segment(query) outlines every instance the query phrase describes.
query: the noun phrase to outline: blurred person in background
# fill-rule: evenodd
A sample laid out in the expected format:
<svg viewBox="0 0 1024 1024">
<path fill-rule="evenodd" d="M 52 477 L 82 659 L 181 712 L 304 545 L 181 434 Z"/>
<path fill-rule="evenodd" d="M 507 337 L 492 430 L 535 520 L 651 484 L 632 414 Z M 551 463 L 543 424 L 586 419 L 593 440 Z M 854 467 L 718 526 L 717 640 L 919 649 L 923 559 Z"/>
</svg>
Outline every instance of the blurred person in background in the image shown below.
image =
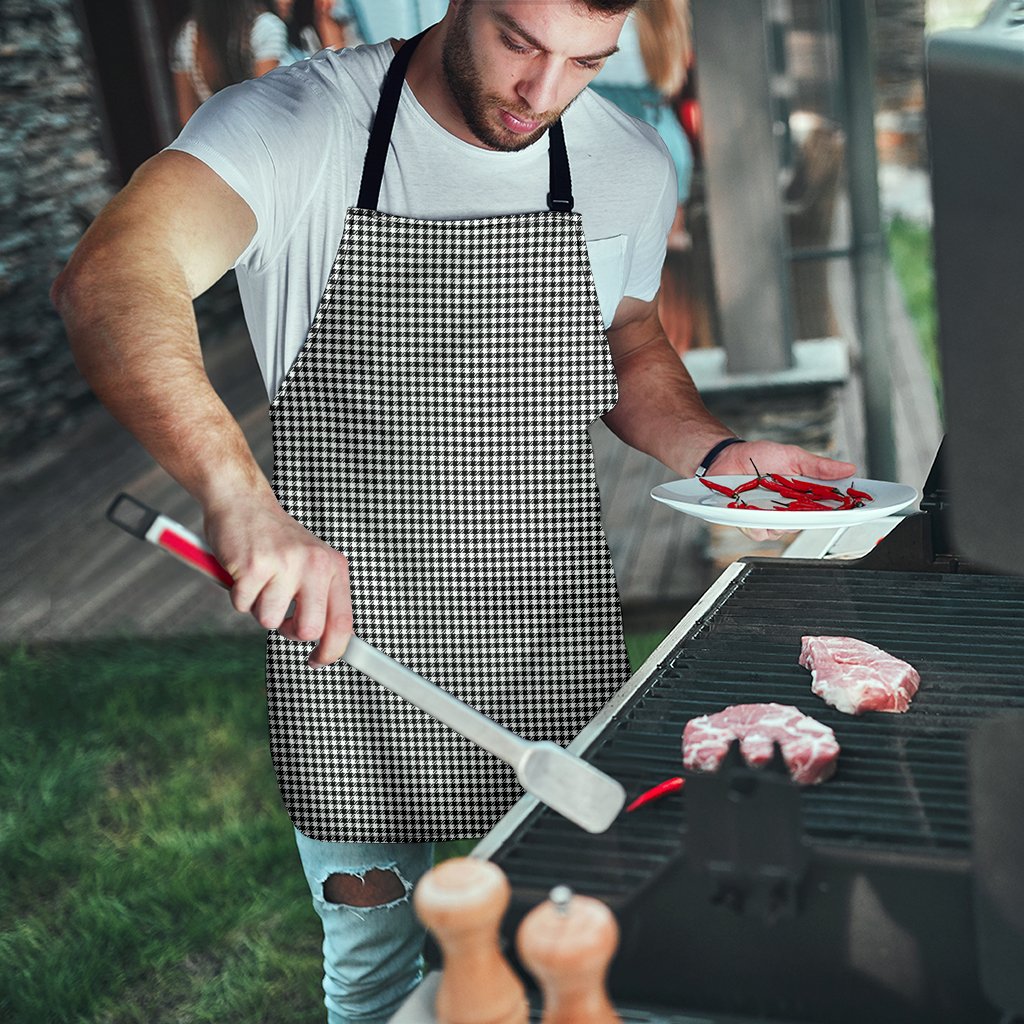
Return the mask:
<svg viewBox="0 0 1024 1024">
<path fill-rule="evenodd" d="M 676 168 L 680 205 L 689 197 L 694 158 L 689 141 L 676 113 L 676 102 L 685 84 L 692 57 L 692 38 L 688 0 L 645 0 L 634 8 L 627 18 L 620 36 L 619 51 L 611 56 L 591 86 L 593 90 L 613 102 L 628 114 L 645 121 L 655 127 L 668 149 Z"/>
<path fill-rule="evenodd" d="M 694 333 L 692 303 L 687 279 L 689 240 L 685 225 L 684 206 L 690 196 L 695 154 L 676 110 L 692 64 L 693 55 L 689 0 L 645 0 L 634 7 L 627 18 L 620 36 L 619 51 L 609 57 L 590 88 L 627 113 L 653 126 L 665 144 L 675 166 L 678 191 L 678 205 L 670 233 L 659 303 L 662 322 L 673 348 L 681 353 L 690 347 Z"/>
<path fill-rule="evenodd" d="M 408 38 L 442 19 L 448 6 L 447 0 L 335 0 L 337 7 L 345 9 L 350 20 L 349 31 L 352 40 L 348 44 L 380 42 L 389 38 Z"/>
<path fill-rule="evenodd" d="M 289 63 L 307 58 L 326 48 L 338 49 L 353 45 L 354 40 L 349 29 L 351 18 L 345 0 L 275 0 L 275 7 L 278 15 L 287 27 Z"/>
<path fill-rule="evenodd" d="M 259 77 L 282 64 L 289 63 L 287 30 L 283 21 L 269 10 L 263 0 L 193 0 L 190 17 L 184 23 L 175 38 L 172 49 L 171 64 L 180 124 L 184 125 L 200 105 L 223 88 L 251 78 Z"/>
</svg>

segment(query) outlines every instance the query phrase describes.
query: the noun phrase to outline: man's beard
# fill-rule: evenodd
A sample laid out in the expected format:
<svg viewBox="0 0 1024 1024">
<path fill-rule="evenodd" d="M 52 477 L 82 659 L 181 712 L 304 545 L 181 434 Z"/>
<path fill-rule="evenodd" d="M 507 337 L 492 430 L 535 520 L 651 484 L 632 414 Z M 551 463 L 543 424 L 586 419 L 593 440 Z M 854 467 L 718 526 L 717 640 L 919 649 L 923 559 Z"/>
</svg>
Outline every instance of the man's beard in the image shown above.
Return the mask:
<svg viewBox="0 0 1024 1024">
<path fill-rule="evenodd" d="M 517 105 L 511 105 L 501 96 L 484 93 L 480 74 L 474 62 L 469 41 L 468 22 L 471 4 L 466 0 L 458 10 L 445 40 L 442 56 L 442 64 L 447 84 L 471 132 L 487 146 L 496 150 L 509 151 L 521 150 L 536 141 L 560 115 L 544 114 L 539 117 L 532 111 Z M 533 132 L 520 135 L 500 125 L 496 125 L 487 118 L 498 106 L 515 116 L 527 121 L 541 120 L 542 124 Z"/>
</svg>

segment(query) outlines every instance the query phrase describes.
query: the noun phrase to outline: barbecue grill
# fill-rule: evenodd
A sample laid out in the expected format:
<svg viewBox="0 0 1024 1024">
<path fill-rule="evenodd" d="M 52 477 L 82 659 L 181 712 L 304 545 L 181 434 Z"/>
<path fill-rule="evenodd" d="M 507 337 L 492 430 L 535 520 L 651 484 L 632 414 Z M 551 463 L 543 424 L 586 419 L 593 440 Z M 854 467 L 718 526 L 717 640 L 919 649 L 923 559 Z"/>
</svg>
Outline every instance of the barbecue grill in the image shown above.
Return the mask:
<svg viewBox="0 0 1024 1024">
<path fill-rule="evenodd" d="M 996 3 L 980 29 L 937 36 L 929 53 L 929 125 L 932 141 L 937 274 L 949 436 L 924 487 L 921 511 L 907 516 L 870 555 L 856 562 L 748 559 L 732 565 L 570 748 L 625 785 L 630 798 L 681 770 L 681 735 L 685 721 L 735 703 L 774 702 L 793 705 L 833 728 L 842 747 L 836 776 L 817 787 L 792 785 L 781 763 L 753 771 L 733 752 L 715 775 L 689 775 L 684 790 L 619 818 L 607 833 L 589 836 L 529 798 L 518 803 L 474 851 L 500 865 L 512 883 L 513 899 L 502 928 L 510 958 L 519 921 L 559 883 L 608 902 L 619 920 L 622 938 L 608 978 L 611 993 L 625 1024 L 734 1024 L 754 1020 L 779 1024 L 1005 1024 L 1024 1019 L 1024 577 L 1024 546 L 1019 519 L 1020 480 L 1006 488 L 1006 466 L 996 438 L 1019 438 L 1024 422 L 1019 388 L 1024 382 L 1024 290 L 1020 286 L 1020 240 L 1024 235 L 1024 194 L 1020 187 L 1024 110 L 1024 2 Z M 855 636 L 913 664 L 921 673 L 921 688 L 906 715 L 843 716 L 810 693 L 809 673 L 798 665 L 801 635 Z M 973 511 L 1003 500 L 992 518 Z"/>
</svg>

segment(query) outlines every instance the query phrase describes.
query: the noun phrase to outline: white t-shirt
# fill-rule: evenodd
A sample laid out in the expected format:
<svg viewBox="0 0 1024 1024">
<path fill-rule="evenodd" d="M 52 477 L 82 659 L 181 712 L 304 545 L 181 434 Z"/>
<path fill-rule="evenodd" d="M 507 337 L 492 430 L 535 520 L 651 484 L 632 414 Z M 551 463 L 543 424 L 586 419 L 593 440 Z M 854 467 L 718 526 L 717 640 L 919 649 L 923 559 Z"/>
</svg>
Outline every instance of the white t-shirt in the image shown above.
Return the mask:
<svg viewBox="0 0 1024 1024">
<path fill-rule="evenodd" d="M 270 398 L 303 346 L 338 249 L 347 209 L 356 204 L 369 130 L 393 48 L 387 43 L 329 52 L 221 91 L 198 110 L 170 148 L 186 152 L 205 162 L 251 207 L 257 222 L 256 234 L 235 265 L 246 320 Z M 648 301 L 657 294 L 667 235 L 676 210 L 675 174 L 669 154 L 654 130 L 586 89 L 563 115 L 576 212 L 581 212 L 596 286 L 606 327 L 624 294 Z M 548 136 L 521 151 L 509 153 L 484 149 L 455 138 L 428 115 L 406 83 L 395 123 L 378 209 L 389 214 L 434 219 L 461 219 L 545 210 L 549 183 Z"/>
</svg>

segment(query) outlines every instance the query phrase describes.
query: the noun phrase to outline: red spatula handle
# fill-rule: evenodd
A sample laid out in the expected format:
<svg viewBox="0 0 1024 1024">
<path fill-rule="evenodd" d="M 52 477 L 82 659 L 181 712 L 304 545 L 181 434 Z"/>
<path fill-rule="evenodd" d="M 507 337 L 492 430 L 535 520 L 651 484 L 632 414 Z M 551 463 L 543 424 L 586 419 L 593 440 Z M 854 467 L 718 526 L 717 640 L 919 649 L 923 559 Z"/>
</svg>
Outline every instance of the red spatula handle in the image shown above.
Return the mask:
<svg viewBox="0 0 1024 1024">
<path fill-rule="evenodd" d="M 151 508 L 132 496 L 122 493 L 116 498 L 107 511 L 107 518 L 116 525 L 140 539 L 148 541 L 202 572 L 228 590 L 233 586 L 234 580 L 224 567 L 218 562 L 212 551 L 202 539 L 175 521 Z"/>
</svg>

